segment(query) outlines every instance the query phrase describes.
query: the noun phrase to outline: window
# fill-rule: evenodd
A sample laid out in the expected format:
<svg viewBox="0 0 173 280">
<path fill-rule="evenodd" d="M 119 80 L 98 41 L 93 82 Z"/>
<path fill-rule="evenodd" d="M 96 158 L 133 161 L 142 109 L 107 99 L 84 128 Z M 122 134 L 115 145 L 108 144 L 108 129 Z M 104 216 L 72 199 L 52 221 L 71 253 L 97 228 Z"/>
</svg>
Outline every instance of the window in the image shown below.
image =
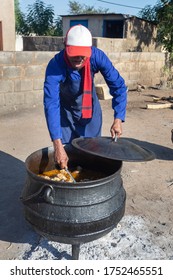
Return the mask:
<svg viewBox="0 0 173 280">
<path fill-rule="evenodd" d="M 80 24 L 88 28 L 88 20 L 70 20 L 70 27 L 71 27 L 75 25 Z"/>
<path fill-rule="evenodd" d="M 103 37 L 110 38 L 123 38 L 123 31 L 124 21 L 122 20 L 104 20 L 103 27 Z"/>
</svg>

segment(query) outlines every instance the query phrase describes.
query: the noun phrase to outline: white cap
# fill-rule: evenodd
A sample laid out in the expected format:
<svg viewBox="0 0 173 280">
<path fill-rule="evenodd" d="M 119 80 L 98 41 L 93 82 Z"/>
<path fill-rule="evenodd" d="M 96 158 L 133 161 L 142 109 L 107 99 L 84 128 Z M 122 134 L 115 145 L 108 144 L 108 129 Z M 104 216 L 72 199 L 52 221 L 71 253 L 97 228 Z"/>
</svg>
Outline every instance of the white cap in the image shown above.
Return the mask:
<svg viewBox="0 0 173 280">
<path fill-rule="evenodd" d="M 66 39 L 65 41 L 66 47 L 66 51 L 68 56 L 84 56 L 91 57 L 92 36 L 90 32 L 85 26 L 81 25 L 75 25 L 69 29 L 66 35 Z"/>
</svg>

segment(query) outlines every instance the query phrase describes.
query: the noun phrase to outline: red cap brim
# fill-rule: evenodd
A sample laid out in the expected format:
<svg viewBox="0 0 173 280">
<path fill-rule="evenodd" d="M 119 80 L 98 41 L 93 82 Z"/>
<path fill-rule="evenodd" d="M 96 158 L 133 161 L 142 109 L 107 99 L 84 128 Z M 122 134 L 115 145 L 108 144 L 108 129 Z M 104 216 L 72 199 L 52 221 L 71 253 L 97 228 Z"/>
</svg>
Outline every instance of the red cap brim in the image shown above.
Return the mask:
<svg viewBox="0 0 173 280">
<path fill-rule="evenodd" d="M 91 55 L 91 47 L 81 46 L 66 46 L 66 51 L 68 56 L 72 57 L 77 56 L 81 56 L 90 57 Z"/>
</svg>

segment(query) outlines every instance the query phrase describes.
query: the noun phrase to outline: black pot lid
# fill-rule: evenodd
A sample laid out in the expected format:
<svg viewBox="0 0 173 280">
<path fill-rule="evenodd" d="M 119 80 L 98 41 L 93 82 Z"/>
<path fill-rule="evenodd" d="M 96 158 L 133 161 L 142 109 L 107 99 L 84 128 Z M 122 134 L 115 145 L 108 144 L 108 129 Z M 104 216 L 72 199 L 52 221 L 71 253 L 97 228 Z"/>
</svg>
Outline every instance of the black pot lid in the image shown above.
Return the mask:
<svg viewBox="0 0 173 280">
<path fill-rule="evenodd" d="M 111 159 L 125 161 L 136 161 L 140 162 L 145 161 L 149 161 L 155 159 L 155 157 L 154 153 L 145 148 L 135 144 L 127 139 L 122 137 L 118 138 L 116 142 L 110 137 L 95 137 L 93 138 L 79 138 L 73 139 L 72 144 L 74 147 L 89 154 L 91 154 Z"/>
</svg>

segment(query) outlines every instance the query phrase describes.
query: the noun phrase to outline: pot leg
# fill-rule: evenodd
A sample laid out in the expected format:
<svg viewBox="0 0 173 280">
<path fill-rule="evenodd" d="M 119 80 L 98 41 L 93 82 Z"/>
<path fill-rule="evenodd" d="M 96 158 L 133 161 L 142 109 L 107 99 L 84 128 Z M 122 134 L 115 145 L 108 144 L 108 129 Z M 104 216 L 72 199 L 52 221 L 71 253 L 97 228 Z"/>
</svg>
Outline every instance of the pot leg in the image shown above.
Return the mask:
<svg viewBox="0 0 173 280">
<path fill-rule="evenodd" d="M 74 260 L 78 260 L 79 258 L 80 244 L 73 244 L 72 247 L 72 259 Z"/>
</svg>

